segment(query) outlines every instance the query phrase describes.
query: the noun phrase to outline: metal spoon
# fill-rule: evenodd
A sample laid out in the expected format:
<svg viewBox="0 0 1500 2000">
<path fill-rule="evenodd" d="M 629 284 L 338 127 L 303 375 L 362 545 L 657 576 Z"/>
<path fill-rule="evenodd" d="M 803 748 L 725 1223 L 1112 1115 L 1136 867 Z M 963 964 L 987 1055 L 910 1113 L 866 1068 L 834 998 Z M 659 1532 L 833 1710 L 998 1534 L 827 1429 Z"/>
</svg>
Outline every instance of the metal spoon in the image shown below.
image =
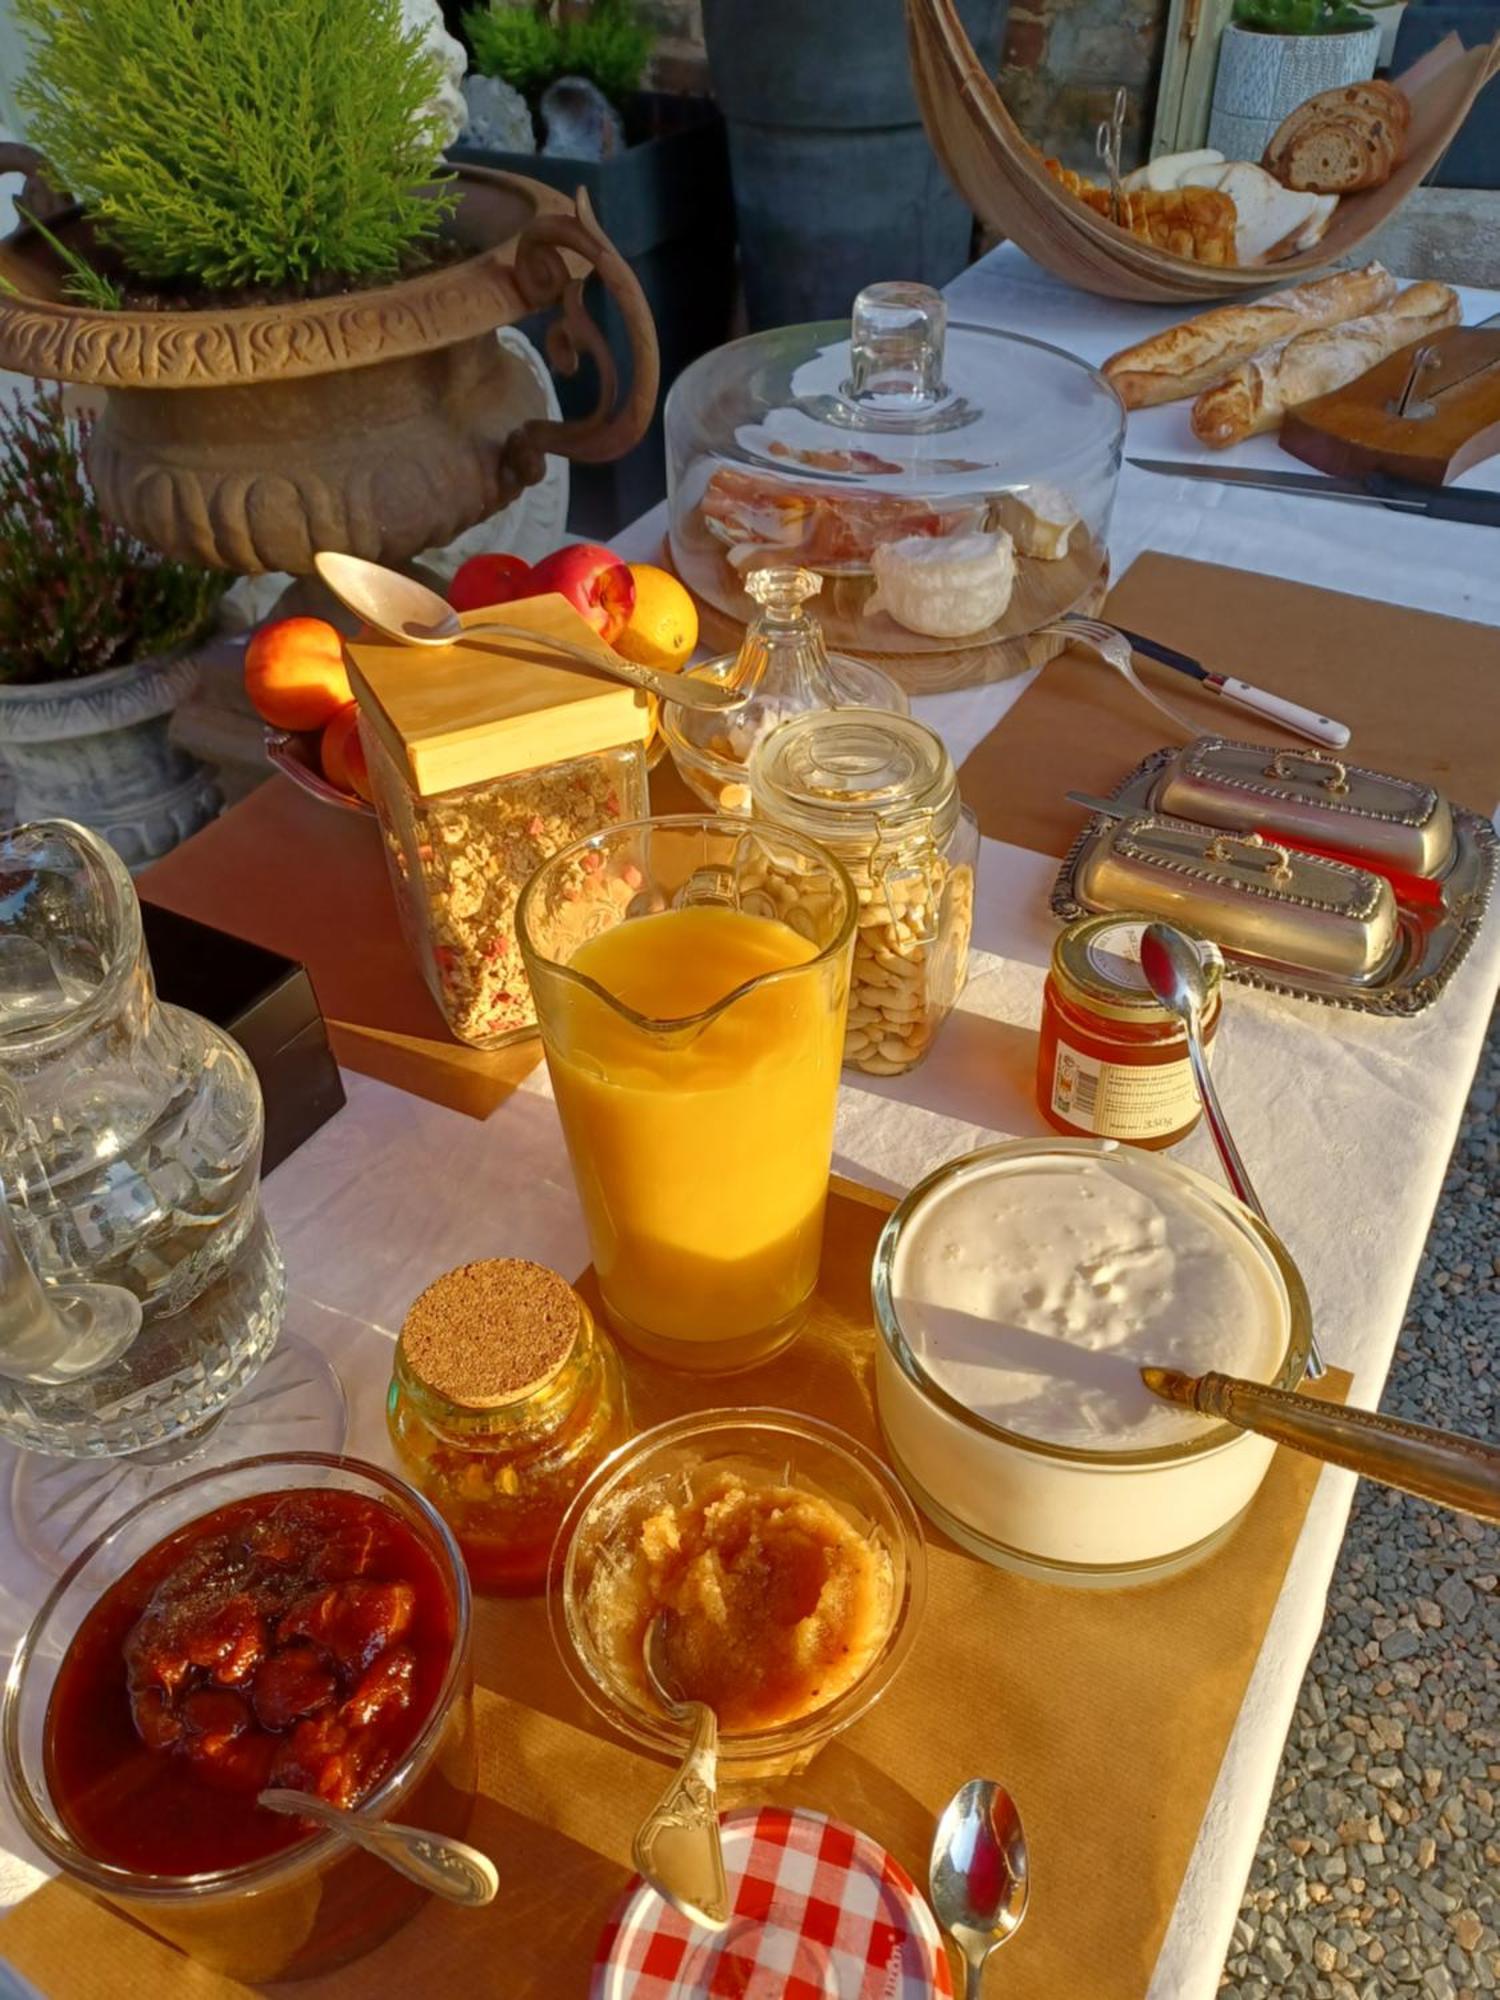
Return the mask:
<svg viewBox="0 0 1500 2000">
<path fill-rule="evenodd" d="M 1151 923 L 1144 930 L 1140 950 L 1141 969 L 1155 997 L 1182 1020 L 1187 1034 L 1189 1057 L 1206 1120 L 1228 1182 L 1235 1196 L 1269 1227 L 1273 1227 L 1230 1133 L 1208 1066 L 1202 1032 L 1202 1016 L 1208 993 L 1202 961 L 1191 939 L 1169 924 Z M 1315 1381 L 1327 1371 L 1314 1334 L 1310 1339 L 1306 1378 Z"/>
<path fill-rule="evenodd" d="M 660 1895 L 694 1923 L 716 1932 L 725 1929 L 731 1916 L 720 1834 L 716 1792 L 718 1729 L 716 1712 L 705 1703 L 681 1700 L 670 1691 L 664 1645 L 665 1612 L 651 1621 L 643 1645 L 644 1666 L 651 1689 L 669 1715 L 691 1726 L 689 1748 L 676 1774 L 637 1832 L 632 1851 L 635 1867 Z"/>
<path fill-rule="evenodd" d="M 929 1895 L 939 1923 L 959 1947 L 967 1966 L 964 2000 L 981 2000 L 984 1964 L 991 1953 L 1013 1935 L 1025 1916 L 1029 1891 L 1028 1850 L 1019 1812 L 1005 1788 L 993 1780 L 973 1779 L 961 1787 L 944 1809 L 935 1835 L 929 1870 Z"/>
<path fill-rule="evenodd" d="M 747 692 L 694 676 L 670 674 L 623 660 L 602 645 L 599 652 L 513 624 L 489 621 L 465 626 L 443 598 L 416 579 L 353 555 L 326 551 L 315 554 L 315 567 L 323 582 L 350 611 L 392 641 L 415 647 L 438 648 L 489 637 L 520 641 L 580 663 L 666 701 L 693 708 L 719 710 L 737 708 L 747 699 Z"/>
<path fill-rule="evenodd" d="M 300 1790 L 271 1788 L 258 1793 L 258 1803 L 270 1810 L 317 1823 L 377 1857 L 425 1889 L 450 1902 L 475 1909 L 489 1903 L 497 1893 L 499 1880 L 495 1865 L 479 1849 L 446 1835 L 381 1819 L 370 1813 L 341 1809 Z"/>
</svg>

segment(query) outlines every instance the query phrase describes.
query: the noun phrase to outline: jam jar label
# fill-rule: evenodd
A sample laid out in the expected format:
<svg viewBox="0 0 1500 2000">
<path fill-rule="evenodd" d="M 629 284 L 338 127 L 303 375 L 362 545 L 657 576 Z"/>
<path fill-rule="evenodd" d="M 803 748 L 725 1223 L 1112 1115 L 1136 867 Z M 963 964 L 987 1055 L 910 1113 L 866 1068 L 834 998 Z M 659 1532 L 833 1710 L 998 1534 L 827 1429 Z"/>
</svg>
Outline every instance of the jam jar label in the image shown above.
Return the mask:
<svg viewBox="0 0 1500 2000">
<path fill-rule="evenodd" d="M 1142 1066 L 1117 1064 L 1082 1053 L 1060 1036 L 1056 1046 L 1050 1101 L 1055 1115 L 1077 1129 L 1103 1137 L 1128 1140 L 1154 1138 L 1180 1131 L 1196 1119 L 1199 1107 L 1196 1087 L 1187 1058 L 1158 1065 Z"/>
</svg>

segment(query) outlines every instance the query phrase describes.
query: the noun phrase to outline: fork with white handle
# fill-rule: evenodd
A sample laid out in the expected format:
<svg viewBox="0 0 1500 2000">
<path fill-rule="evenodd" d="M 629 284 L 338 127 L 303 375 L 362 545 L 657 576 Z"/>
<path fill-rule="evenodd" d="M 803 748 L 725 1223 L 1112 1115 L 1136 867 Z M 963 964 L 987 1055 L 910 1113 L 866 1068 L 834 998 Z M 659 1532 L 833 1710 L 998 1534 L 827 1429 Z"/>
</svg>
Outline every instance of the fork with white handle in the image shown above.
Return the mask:
<svg viewBox="0 0 1500 2000">
<path fill-rule="evenodd" d="M 1088 644 L 1146 700 L 1192 736 L 1202 735 L 1202 728 L 1157 697 L 1139 678 L 1131 655 L 1135 650 L 1190 677 L 1225 700 L 1257 714 L 1289 732 L 1335 749 L 1347 746 L 1351 733 L 1348 726 L 1288 700 L 1229 676 L 1212 673 L 1189 655 L 1102 621 L 1070 614 L 1044 630 Z"/>
</svg>

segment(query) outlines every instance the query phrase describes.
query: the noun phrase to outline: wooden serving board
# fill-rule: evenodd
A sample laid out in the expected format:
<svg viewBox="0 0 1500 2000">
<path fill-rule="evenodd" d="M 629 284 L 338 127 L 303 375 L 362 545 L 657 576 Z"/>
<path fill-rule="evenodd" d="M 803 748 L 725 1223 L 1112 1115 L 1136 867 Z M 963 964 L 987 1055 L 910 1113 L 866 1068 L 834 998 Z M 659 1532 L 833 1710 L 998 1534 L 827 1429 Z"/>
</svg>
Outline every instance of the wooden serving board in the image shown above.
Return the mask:
<svg viewBox="0 0 1500 2000">
<path fill-rule="evenodd" d="M 1500 327 L 1470 328 L 1454 327 L 1400 350 L 1353 382 L 1287 413 L 1279 435 L 1282 449 L 1331 475 L 1356 478 L 1381 470 L 1427 485 L 1439 485 L 1500 450 Z M 1430 406 L 1431 415 L 1399 417 L 1394 412 L 1418 346 L 1433 347 L 1439 359 L 1419 377 L 1410 402 Z"/>
</svg>

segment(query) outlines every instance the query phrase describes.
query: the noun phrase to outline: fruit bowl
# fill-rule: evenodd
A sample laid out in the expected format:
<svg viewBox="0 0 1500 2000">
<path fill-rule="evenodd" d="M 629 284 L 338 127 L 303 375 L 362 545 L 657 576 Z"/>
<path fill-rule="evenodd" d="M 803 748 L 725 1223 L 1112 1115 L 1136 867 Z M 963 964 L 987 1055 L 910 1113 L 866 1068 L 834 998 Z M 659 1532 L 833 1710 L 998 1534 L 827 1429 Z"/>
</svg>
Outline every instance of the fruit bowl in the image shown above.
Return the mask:
<svg viewBox="0 0 1500 2000">
<path fill-rule="evenodd" d="M 357 794 L 335 786 L 323 773 L 319 757 L 320 732 L 316 730 L 296 732 L 267 727 L 264 733 L 266 753 L 270 763 L 308 795 L 321 803 L 374 818 L 375 812 L 372 804 Z"/>
</svg>

